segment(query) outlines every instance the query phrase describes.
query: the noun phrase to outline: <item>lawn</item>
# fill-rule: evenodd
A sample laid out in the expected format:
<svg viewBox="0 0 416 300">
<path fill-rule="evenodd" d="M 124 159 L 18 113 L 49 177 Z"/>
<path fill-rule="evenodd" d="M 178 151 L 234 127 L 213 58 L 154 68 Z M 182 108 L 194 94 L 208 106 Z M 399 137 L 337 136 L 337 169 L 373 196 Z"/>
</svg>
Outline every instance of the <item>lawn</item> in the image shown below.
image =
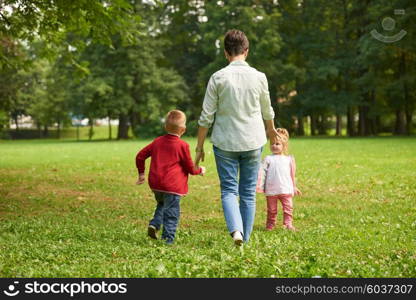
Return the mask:
<svg viewBox="0 0 416 300">
<path fill-rule="evenodd" d="M 175 245 L 167 246 L 146 236 L 146 227 L 155 205 L 152 194 L 147 185 L 136 186 L 135 153 L 150 141 L 145 140 L 84 142 L 44 140 L 0 142 L 0 277 L 313 277 L 416 277 L 416 138 L 381 138 L 299 138 L 291 140 L 290 148 L 297 161 L 299 186 L 304 196 L 295 198 L 294 223 L 298 232 L 288 232 L 279 227 L 270 233 L 264 229 L 266 215 L 264 195 L 258 194 L 256 219 L 251 241 L 241 249 L 236 248 L 227 232 L 221 208 L 219 185 L 211 145 L 205 145 L 207 175 L 190 177 L 190 193 L 181 202 L 181 218 Z M 196 139 L 186 139 L 194 150 Z M 281 208 L 277 220 L 282 221 Z M 267 148 L 262 155 L 270 153 Z"/>
</svg>

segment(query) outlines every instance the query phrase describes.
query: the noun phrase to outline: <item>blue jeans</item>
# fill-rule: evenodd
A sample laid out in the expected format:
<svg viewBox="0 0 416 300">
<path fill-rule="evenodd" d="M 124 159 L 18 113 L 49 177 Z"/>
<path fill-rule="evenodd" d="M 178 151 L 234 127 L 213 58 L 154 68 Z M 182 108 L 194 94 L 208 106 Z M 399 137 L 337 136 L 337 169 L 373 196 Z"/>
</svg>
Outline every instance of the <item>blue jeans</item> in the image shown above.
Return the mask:
<svg viewBox="0 0 416 300">
<path fill-rule="evenodd" d="M 243 234 L 243 238 L 246 243 L 249 239 L 253 228 L 256 206 L 256 186 L 261 157 L 262 148 L 250 151 L 236 152 L 225 151 L 213 146 L 217 169 L 220 181 L 221 191 L 221 197 L 224 215 L 229 232 L 239 231 Z M 239 195 L 239 204 L 237 199 Z"/>
<path fill-rule="evenodd" d="M 180 197 L 179 195 L 161 192 L 154 191 L 156 202 L 157 200 L 157 205 L 155 210 L 153 219 L 150 221 L 149 225 L 153 225 L 158 231 L 163 224 L 163 230 L 161 238 L 169 244 L 173 243 L 175 236 L 176 231 L 179 220 L 180 212 Z"/>
</svg>

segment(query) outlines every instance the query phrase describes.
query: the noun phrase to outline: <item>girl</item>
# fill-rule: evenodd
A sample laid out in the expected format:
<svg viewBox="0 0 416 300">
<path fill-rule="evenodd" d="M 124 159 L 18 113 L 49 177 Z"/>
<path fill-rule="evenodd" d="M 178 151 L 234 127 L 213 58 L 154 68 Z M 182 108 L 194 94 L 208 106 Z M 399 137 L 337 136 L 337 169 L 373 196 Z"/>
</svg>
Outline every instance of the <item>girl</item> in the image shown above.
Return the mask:
<svg viewBox="0 0 416 300">
<path fill-rule="evenodd" d="M 282 128 L 278 128 L 278 141 L 270 146 L 272 154 L 265 157 L 259 172 L 257 188 L 257 192 L 265 193 L 267 201 L 267 213 L 266 230 L 271 230 L 275 227 L 277 211 L 277 203 L 278 199 L 282 203 L 283 211 L 283 223 L 284 227 L 290 230 L 295 230 L 293 223 L 293 217 L 292 213 L 293 209 L 293 203 L 292 199 L 294 195 L 301 195 L 301 192 L 297 189 L 295 181 L 295 175 L 296 167 L 294 157 L 288 154 L 288 143 L 289 135 L 286 129 Z"/>
</svg>

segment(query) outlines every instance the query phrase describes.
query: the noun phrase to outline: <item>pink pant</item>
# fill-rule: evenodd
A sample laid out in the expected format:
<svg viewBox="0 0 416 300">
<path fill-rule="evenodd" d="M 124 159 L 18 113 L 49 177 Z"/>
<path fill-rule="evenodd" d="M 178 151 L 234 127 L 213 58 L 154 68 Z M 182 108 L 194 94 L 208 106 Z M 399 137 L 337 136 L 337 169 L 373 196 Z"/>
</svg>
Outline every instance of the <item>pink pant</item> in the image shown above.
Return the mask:
<svg viewBox="0 0 416 300">
<path fill-rule="evenodd" d="M 288 194 L 280 194 L 278 195 L 270 196 L 266 196 L 267 202 L 267 214 L 266 229 L 273 229 L 276 223 L 276 219 L 278 208 L 277 203 L 279 199 L 282 204 L 283 210 L 283 223 L 286 228 L 290 229 L 294 229 L 292 224 L 293 220 L 293 214 L 292 216 L 293 206 L 292 195 Z"/>
</svg>

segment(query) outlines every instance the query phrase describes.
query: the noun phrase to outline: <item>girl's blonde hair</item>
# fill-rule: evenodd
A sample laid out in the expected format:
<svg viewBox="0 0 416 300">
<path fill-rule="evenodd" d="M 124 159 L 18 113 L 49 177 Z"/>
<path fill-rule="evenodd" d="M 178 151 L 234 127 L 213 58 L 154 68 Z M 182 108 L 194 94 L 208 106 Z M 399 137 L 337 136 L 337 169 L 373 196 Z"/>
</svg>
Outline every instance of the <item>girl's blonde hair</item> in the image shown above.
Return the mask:
<svg viewBox="0 0 416 300">
<path fill-rule="evenodd" d="M 289 135 L 288 131 L 284 128 L 278 128 L 276 129 L 277 133 L 277 137 L 278 141 L 282 143 L 283 147 L 283 151 L 282 151 L 284 155 L 288 155 L 288 147 Z"/>
</svg>

